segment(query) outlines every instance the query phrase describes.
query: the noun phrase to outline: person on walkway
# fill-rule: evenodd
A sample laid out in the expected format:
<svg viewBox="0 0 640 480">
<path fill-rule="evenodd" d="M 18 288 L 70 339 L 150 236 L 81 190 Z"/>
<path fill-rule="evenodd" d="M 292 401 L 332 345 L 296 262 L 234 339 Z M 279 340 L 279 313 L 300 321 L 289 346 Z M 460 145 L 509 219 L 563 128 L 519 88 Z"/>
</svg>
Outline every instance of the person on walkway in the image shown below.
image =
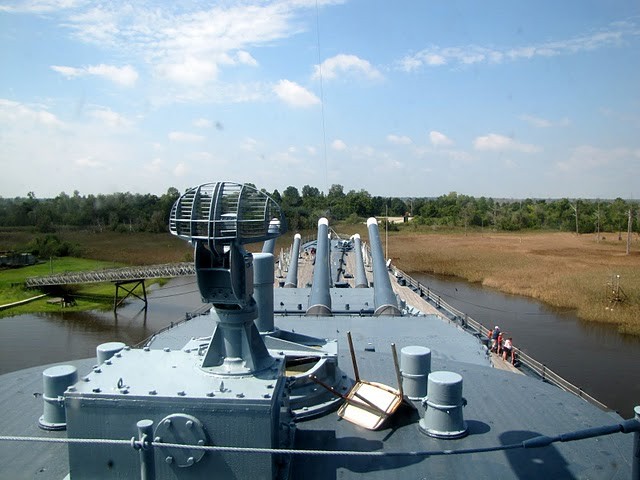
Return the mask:
<svg viewBox="0 0 640 480">
<path fill-rule="evenodd" d="M 503 360 L 506 361 L 508 356 L 510 359 L 512 366 L 515 362 L 515 354 L 513 346 L 512 337 L 508 337 L 504 342 L 504 344 L 502 348 L 503 352 Z"/>
<path fill-rule="evenodd" d="M 497 338 L 497 348 L 496 352 L 498 355 L 502 355 L 503 344 L 504 340 L 504 334 L 503 332 L 499 332 L 499 334 Z"/>
<path fill-rule="evenodd" d="M 498 351 L 498 338 L 500 334 L 500 330 L 499 326 L 496 325 L 492 331 L 491 336 L 491 351 L 496 352 Z"/>
</svg>

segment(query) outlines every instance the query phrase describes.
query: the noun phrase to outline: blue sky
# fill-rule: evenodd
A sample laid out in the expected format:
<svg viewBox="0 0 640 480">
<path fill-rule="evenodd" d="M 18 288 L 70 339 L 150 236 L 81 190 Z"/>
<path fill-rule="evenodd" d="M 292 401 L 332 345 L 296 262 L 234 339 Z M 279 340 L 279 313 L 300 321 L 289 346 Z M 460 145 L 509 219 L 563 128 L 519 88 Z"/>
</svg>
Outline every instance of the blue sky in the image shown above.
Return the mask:
<svg viewBox="0 0 640 480">
<path fill-rule="evenodd" d="M 163 194 L 171 185 L 181 190 L 207 181 L 226 180 L 253 183 L 269 190 L 309 184 L 325 191 L 333 183 L 383 196 L 435 196 L 451 192 L 498 197 L 640 198 L 640 3 L 636 1 L 475 1 L 279 0 L 200 2 L 87 2 L 80 0 L 7 1 L 0 3 L 0 197 L 25 196 L 31 190 L 41 199 L 76 190 L 82 194 L 124 191 Z"/>
</svg>

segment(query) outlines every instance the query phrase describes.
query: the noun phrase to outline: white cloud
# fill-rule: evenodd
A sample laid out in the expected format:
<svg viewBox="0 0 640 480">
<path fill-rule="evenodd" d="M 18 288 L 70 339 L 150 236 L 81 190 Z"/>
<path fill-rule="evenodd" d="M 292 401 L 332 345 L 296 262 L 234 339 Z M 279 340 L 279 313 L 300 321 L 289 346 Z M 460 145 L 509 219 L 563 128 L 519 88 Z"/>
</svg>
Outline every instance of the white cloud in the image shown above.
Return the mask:
<svg viewBox="0 0 640 480">
<path fill-rule="evenodd" d="M 259 142 L 255 139 L 253 138 L 247 137 L 240 146 L 241 149 L 247 151 L 254 152 L 256 151 L 258 146 L 259 146 Z"/>
<path fill-rule="evenodd" d="M 572 38 L 516 47 L 490 47 L 475 45 L 449 47 L 431 46 L 413 54 L 407 55 L 398 62 L 399 69 L 409 72 L 416 70 L 423 66 L 435 67 L 445 65 L 462 66 L 482 63 L 493 64 L 539 57 L 549 57 L 579 53 L 622 44 L 625 38 L 640 35 L 640 29 L 632 22 L 616 22 L 609 25 L 606 30 Z"/>
<path fill-rule="evenodd" d="M 98 65 L 90 66 L 79 68 L 64 66 L 52 65 L 51 69 L 59 73 L 68 78 L 73 78 L 91 75 L 105 78 L 121 86 L 130 87 L 134 86 L 138 78 L 138 74 L 136 70 L 129 65 L 122 67 L 118 67 L 111 65 L 100 64 Z"/>
<path fill-rule="evenodd" d="M 157 65 L 157 71 L 163 76 L 173 82 L 186 86 L 202 86 L 211 81 L 216 79 L 218 72 L 218 66 L 212 60 L 189 57 L 178 63 L 168 63 Z"/>
<path fill-rule="evenodd" d="M 530 144 L 520 143 L 507 136 L 492 133 L 485 136 L 479 136 L 474 141 L 474 148 L 479 151 L 514 151 L 524 153 L 532 153 L 540 151 L 540 147 Z"/>
<path fill-rule="evenodd" d="M 179 8 L 164 8 L 145 2 L 91 4 L 77 10 L 62 24 L 77 38 L 84 42 L 139 58 L 155 73 L 158 79 L 184 86 L 202 87 L 217 79 L 220 69 L 224 67 L 257 66 L 258 62 L 249 51 L 254 48 L 271 44 L 276 40 L 289 37 L 299 32 L 301 27 L 292 24 L 299 10 L 315 8 L 315 4 L 304 2 L 222 2 L 212 6 L 195 2 L 188 3 Z"/>
<path fill-rule="evenodd" d="M 241 64 L 251 66 L 258 66 L 258 62 L 256 60 L 249 52 L 245 51 L 240 51 L 238 52 L 237 53 L 236 58 L 239 64 Z"/>
<path fill-rule="evenodd" d="M 84 168 L 102 168 L 104 167 L 104 163 L 94 159 L 93 157 L 82 157 L 84 158 L 79 158 L 74 161 L 74 164 L 79 167 Z"/>
<path fill-rule="evenodd" d="M 205 118 L 200 118 L 196 119 L 192 122 L 193 126 L 197 127 L 198 128 L 209 128 L 213 125 L 211 121 Z"/>
<path fill-rule="evenodd" d="M 287 80 L 280 80 L 273 88 L 273 90 L 280 99 L 290 106 L 303 108 L 312 106 L 320 103 L 318 97 L 303 87 L 294 82 Z"/>
<path fill-rule="evenodd" d="M 14 1 L 13 3 L 7 2 L 3 5 L 0 5 L 0 12 L 21 13 L 40 13 L 55 12 L 64 9 L 72 8 L 83 3 L 83 0 L 75 1 L 77 0 L 29 0 L 25 1 Z"/>
<path fill-rule="evenodd" d="M 106 107 L 100 107 L 96 106 L 91 108 L 88 112 L 90 116 L 106 126 L 113 128 L 129 128 L 133 123 L 132 121 Z"/>
<path fill-rule="evenodd" d="M 321 71 L 323 79 L 328 80 L 337 78 L 340 74 L 355 75 L 359 75 L 371 80 L 378 80 L 383 78 L 381 73 L 366 60 L 360 58 L 354 55 L 340 54 L 327 59 L 319 66 L 315 66 L 314 78 L 318 78 Z"/>
<path fill-rule="evenodd" d="M 347 145 L 344 141 L 340 139 L 335 139 L 331 144 L 331 148 L 332 148 L 337 151 L 343 151 L 347 149 Z"/>
<path fill-rule="evenodd" d="M 143 166 L 144 170 L 148 172 L 153 174 L 158 173 L 161 171 L 164 164 L 163 160 L 159 158 L 155 158 L 150 162 L 144 165 Z"/>
<path fill-rule="evenodd" d="M 204 140 L 205 138 L 204 136 L 185 132 L 175 131 L 171 131 L 168 135 L 169 140 L 175 142 L 199 142 Z"/>
<path fill-rule="evenodd" d="M 182 177 L 186 175 L 190 170 L 190 168 L 185 163 L 181 162 L 176 165 L 176 166 L 173 171 L 173 174 L 177 177 Z"/>
<path fill-rule="evenodd" d="M 406 136 L 400 136 L 392 134 L 390 134 L 386 137 L 388 142 L 393 144 L 400 145 L 408 145 L 412 143 L 412 141 L 410 137 Z"/>
<path fill-rule="evenodd" d="M 635 163 L 640 167 L 640 149 L 633 150 L 633 149 L 622 147 L 607 149 L 591 146 L 593 145 L 583 145 L 572 149 L 569 158 L 556 163 L 556 168 L 563 172 L 570 172 L 577 173 L 596 169 L 602 167 L 610 168 L 616 165 L 631 165 Z"/>
<path fill-rule="evenodd" d="M 441 132 L 435 131 L 431 131 L 429 134 L 429 138 L 432 145 L 436 147 L 445 147 L 452 146 L 454 142 Z"/>
<path fill-rule="evenodd" d="M 4 123 L 10 125 L 26 122 L 32 125 L 35 124 L 39 126 L 59 128 L 64 128 L 65 124 L 54 115 L 41 106 L 30 106 L 17 102 L 0 98 L 0 124 Z"/>
<path fill-rule="evenodd" d="M 519 118 L 524 121 L 535 127 L 540 128 L 562 127 L 566 127 L 570 124 L 569 119 L 566 117 L 558 121 L 553 121 L 546 119 L 530 115 L 524 114 L 519 116 Z"/>
</svg>

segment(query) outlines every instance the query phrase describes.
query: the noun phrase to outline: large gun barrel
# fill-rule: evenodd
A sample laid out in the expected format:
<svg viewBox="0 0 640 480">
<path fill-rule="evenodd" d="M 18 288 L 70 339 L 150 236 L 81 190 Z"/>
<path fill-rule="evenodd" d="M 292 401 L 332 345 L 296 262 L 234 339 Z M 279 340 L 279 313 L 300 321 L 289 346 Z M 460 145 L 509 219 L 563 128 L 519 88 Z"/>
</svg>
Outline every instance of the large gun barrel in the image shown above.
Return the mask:
<svg viewBox="0 0 640 480">
<path fill-rule="evenodd" d="M 294 240 L 291 253 L 288 270 L 284 286 L 284 288 L 297 288 L 298 274 L 298 262 L 301 239 L 300 233 L 294 236 Z"/>
<path fill-rule="evenodd" d="M 354 234 L 351 238 L 353 242 L 354 246 L 355 258 L 355 288 L 368 288 L 369 286 L 365 270 L 362 249 L 361 239 L 359 234 Z"/>
<path fill-rule="evenodd" d="M 273 255 L 275 250 L 276 238 L 272 238 L 265 241 L 263 245 L 262 252 L 265 253 L 269 253 Z M 280 233 L 281 223 L 279 219 L 275 218 L 270 221 L 268 229 L 269 234 L 270 233 L 276 234 Z"/>
<path fill-rule="evenodd" d="M 375 308 L 374 315 L 400 315 L 401 313 L 398 307 L 396 297 L 391 285 L 380 239 L 377 220 L 371 216 L 367 222 L 373 266 L 374 284 L 374 304 Z"/>
<path fill-rule="evenodd" d="M 329 260 L 328 220 L 322 217 L 318 222 L 318 228 L 316 254 L 313 276 L 313 281 L 306 315 L 326 316 L 332 313 L 331 306 Z"/>
</svg>

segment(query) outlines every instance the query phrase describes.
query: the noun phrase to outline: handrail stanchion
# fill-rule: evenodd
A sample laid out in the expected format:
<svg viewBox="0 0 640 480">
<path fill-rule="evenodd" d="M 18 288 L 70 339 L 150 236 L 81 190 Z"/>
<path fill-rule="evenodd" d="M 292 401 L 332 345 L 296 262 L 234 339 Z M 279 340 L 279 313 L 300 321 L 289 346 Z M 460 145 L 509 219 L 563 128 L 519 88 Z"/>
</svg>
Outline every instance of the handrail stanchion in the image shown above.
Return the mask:
<svg viewBox="0 0 640 480">
<path fill-rule="evenodd" d="M 634 433 L 632 467 L 632 473 L 631 478 L 634 480 L 640 480 L 640 431 L 636 430 Z M 635 417 L 636 421 L 640 422 L 640 406 L 635 406 L 634 409 Z"/>
<path fill-rule="evenodd" d="M 154 449 L 152 441 L 153 437 L 153 421 L 148 419 L 137 421 L 138 437 L 138 443 L 134 444 L 134 448 L 139 449 L 140 463 L 140 476 L 141 480 L 155 480 L 155 468 Z"/>
</svg>

